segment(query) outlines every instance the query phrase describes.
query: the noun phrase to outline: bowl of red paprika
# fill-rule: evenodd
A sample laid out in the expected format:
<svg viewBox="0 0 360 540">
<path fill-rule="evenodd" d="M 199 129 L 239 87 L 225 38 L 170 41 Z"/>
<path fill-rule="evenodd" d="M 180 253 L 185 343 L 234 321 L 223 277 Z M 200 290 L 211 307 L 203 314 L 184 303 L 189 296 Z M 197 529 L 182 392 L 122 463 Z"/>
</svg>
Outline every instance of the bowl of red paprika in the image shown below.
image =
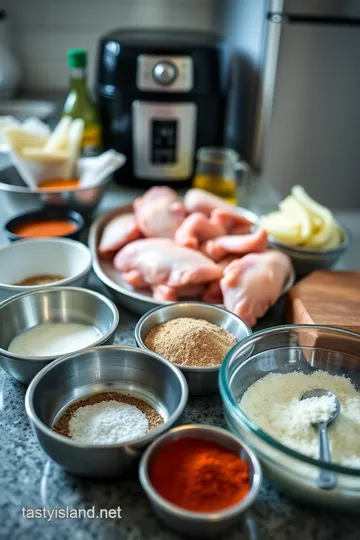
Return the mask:
<svg viewBox="0 0 360 540">
<path fill-rule="evenodd" d="M 4 233 L 11 242 L 22 239 L 31 238 L 39 238 L 60 237 L 78 240 L 85 225 L 83 217 L 77 212 L 63 208 L 53 207 L 48 206 L 42 209 L 33 211 L 15 216 L 4 225 Z"/>
<path fill-rule="evenodd" d="M 139 473 L 140 482 L 158 518 L 170 528 L 181 534 L 197 537 L 216 537 L 239 521 L 245 511 L 254 501 L 261 487 L 262 475 L 260 464 L 254 453 L 238 439 L 226 430 L 208 425 L 185 425 L 171 430 L 156 440 L 146 451 L 140 460 Z"/>
</svg>

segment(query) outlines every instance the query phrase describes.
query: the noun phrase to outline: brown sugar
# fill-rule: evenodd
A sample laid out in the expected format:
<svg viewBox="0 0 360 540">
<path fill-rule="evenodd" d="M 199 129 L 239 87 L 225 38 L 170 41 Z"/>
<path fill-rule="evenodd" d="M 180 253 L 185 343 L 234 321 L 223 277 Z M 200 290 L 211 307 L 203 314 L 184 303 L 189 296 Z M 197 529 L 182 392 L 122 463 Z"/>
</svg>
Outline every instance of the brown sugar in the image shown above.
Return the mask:
<svg viewBox="0 0 360 540">
<path fill-rule="evenodd" d="M 144 341 L 146 347 L 150 350 L 166 358 L 172 362 L 179 365 L 196 367 L 213 366 L 221 364 L 227 353 L 237 342 L 235 336 L 223 328 L 216 325 L 205 320 L 186 317 L 182 317 L 167 321 L 152 328 L 147 335 Z"/>
</svg>

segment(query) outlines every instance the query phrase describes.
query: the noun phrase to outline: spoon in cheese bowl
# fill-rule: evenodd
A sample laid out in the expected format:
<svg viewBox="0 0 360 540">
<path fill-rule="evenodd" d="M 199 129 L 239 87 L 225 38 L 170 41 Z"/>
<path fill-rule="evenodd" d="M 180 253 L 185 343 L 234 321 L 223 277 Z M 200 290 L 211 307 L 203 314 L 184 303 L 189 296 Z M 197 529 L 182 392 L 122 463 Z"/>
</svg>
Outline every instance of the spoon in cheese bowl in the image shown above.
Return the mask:
<svg viewBox="0 0 360 540">
<path fill-rule="evenodd" d="M 340 402 L 338 398 L 333 392 L 322 389 L 315 389 L 306 392 L 301 398 L 301 401 L 310 399 L 315 407 L 313 413 L 312 425 L 318 428 L 319 436 L 319 454 L 320 460 L 331 463 L 331 456 L 327 428 L 338 416 L 340 412 Z M 336 488 L 336 476 L 333 472 L 322 469 L 317 480 L 318 488 L 330 490 Z"/>
</svg>

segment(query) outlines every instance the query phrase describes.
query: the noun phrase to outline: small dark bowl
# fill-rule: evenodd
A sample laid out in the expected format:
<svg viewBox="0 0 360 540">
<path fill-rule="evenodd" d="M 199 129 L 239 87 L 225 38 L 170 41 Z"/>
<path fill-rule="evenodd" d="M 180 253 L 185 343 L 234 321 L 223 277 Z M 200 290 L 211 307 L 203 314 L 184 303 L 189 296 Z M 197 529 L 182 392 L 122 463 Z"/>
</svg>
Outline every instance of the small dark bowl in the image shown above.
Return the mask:
<svg viewBox="0 0 360 540">
<path fill-rule="evenodd" d="M 36 211 L 20 214 L 8 221 L 4 226 L 4 231 L 9 241 L 13 242 L 14 241 L 26 238 L 15 233 L 14 230 L 17 226 L 41 220 L 55 220 L 62 219 L 73 223 L 77 226 L 74 232 L 61 236 L 61 237 L 74 239 L 78 240 L 85 224 L 84 218 L 77 212 L 56 207 L 45 207 L 44 209 Z M 48 236 L 56 239 L 60 236 Z"/>
</svg>

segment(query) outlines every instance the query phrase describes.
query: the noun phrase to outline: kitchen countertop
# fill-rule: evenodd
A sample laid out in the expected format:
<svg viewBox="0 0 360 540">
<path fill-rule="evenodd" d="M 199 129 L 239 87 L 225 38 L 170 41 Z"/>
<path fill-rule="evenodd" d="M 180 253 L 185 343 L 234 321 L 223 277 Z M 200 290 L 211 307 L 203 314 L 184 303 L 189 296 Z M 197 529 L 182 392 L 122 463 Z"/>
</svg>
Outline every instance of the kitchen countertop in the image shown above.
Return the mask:
<svg viewBox="0 0 360 540">
<path fill-rule="evenodd" d="M 88 540 L 98 538 L 125 540 L 177 540 L 178 536 L 165 528 L 154 516 L 136 477 L 132 475 L 109 482 L 97 482 L 78 478 L 66 473 L 46 456 L 38 444 L 32 432 L 24 410 L 25 387 L 0 370 L 0 426 L 1 438 L 0 461 L 1 465 L 0 486 L 0 539 L 17 540 L 39 538 L 46 540 L 69 538 L 73 540 Z M 359 538 L 360 518 L 300 506 L 279 493 L 265 480 L 258 498 L 242 522 L 230 533 L 224 537 L 228 540 L 299 540 L 355 540 Z M 22 508 L 29 509 L 45 508 L 95 509 L 95 514 L 101 509 L 116 509 L 121 506 L 121 519 L 102 518 L 54 519 L 50 520 L 22 518 Z M 190 398 L 183 423 L 206 423 L 225 427 L 220 399 L 217 393 L 203 397 Z M 360 212 L 338 212 L 338 219 L 352 232 L 352 245 L 338 268 L 360 269 Z M 134 330 L 138 317 L 128 313 L 120 308 L 120 321 L 115 343 L 121 345 L 135 345 Z M 113 187 L 105 197 L 100 209 L 102 211 L 132 199 L 135 192 Z M 274 193 L 258 185 L 253 191 L 252 202 L 249 206 L 255 211 L 273 205 Z M 259 326 L 268 326 L 281 323 L 282 307 L 281 302 Z M 0 195 L 1 222 L 11 216 L 4 200 Z M 104 293 L 102 284 L 92 275 L 89 286 Z M 0 244 L 5 240 L 0 235 Z"/>
</svg>

